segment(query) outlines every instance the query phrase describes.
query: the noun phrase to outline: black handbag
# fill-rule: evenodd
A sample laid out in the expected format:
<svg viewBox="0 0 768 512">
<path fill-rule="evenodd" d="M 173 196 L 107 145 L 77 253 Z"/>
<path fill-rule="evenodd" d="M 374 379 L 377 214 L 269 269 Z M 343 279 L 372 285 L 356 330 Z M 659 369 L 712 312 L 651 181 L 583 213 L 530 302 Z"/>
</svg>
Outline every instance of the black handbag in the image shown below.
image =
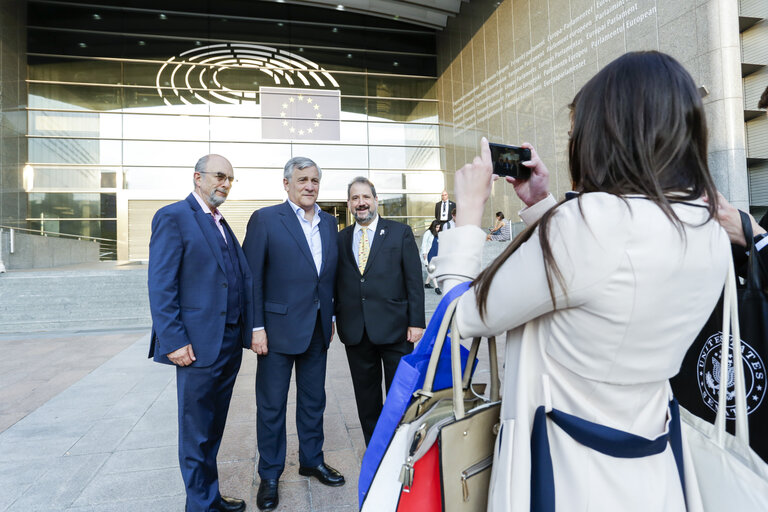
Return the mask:
<svg viewBox="0 0 768 512">
<path fill-rule="evenodd" d="M 749 431 L 755 433 L 750 440 L 750 447 L 768 462 L 768 437 L 762 434 L 768 431 L 768 401 L 766 364 L 768 360 L 768 297 L 764 290 L 766 276 L 755 247 L 750 217 L 740 211 L 748 254 L 743 284 L 738 287 L 737 293 L 739 324 L 742 342 L 742 360 L 745 376 Z M 718 393 L 721 385 L 720 372 L 720 353 L 723 305 L 722 296 L 712 314 L 685 356 L 679 373 L 671 381 L 673 392 L 682 406 L 701 418 L 714 423 L 718 406 Z M 728 432 L 733 433 L 735 415 L 733 353 L 731 341 L 726 384 L 727 397 L 726 414 Z"/>
</svg>

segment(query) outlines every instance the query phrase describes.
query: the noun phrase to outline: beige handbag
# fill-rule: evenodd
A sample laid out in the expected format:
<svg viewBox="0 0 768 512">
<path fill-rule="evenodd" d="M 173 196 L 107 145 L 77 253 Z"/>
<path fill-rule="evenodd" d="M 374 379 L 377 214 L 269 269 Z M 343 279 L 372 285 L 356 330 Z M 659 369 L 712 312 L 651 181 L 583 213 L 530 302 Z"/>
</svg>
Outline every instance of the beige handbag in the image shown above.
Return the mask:
<svg viewBox="0 0 768 512">
<path fill-rule="evenodd" d="M 414 480 L 418 478 L 416 463 L 433 448 L 434 444 L 438 443 L 441 508 L 444 512 L 478 512 L 486 510 L 495 442 L 499 427 L 500 405 L 500 385 L 495 338 L 488 339 L 491 380 L 490 400 L 483 399 L 471 388 L 471 377 L 481 338 L 475 338 L 470 349 L 465 369 L 461 369 L 459 340 L 451 338 L 451 360 L 453 388 L 432 392 L 439 357 L 446 339 L 448 321 L 444 321 L 434 346 L 422 389 L 414 393 L 415 399 L 406 411 L 403 421 L 413 426 L 409 433 L 408 454 L 400 474 L 404 494 L 410 492 Z M 453 322 L 451 332 L 458 332 L 454 316 L 456 301 L 446 310 L 445 319 Z"/>
</svg>

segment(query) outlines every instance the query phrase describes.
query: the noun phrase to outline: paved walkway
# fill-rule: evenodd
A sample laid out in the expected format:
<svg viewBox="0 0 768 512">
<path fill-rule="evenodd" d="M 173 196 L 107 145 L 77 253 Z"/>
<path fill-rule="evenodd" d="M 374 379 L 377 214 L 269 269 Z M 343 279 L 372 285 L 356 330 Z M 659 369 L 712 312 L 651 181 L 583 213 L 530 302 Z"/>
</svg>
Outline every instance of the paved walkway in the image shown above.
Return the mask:
<svg viewBox="0 0 768 512">
<path fill-rule="evenodd" d="M 147 359 L 148 333 L 142 330 L 0 336 L 3 356 L 0 362 L 0 511 L 183 511 L 184 490 L 178 466 L 175 372 L 170 366 L 155 364 Z M 325 460 L 344 474 L 348 482 L 341 488 L 329 488 L 298 474 L 298 445 L 295 422 L 295 388 L 291 389 L 288 407 L 286 468 L 281 480 L 279 509 L 283 511 L 357 511 L 357 477 L 364 448 L 344 348 L 336 339 L 329 350 L 325 423 Z M 256 448 L 254 382 L 257 356 L 246 351 L 235 387 L 226 429 L 218 458 L 222 493 L 247 500 L 249 510 L 255 510 L 258 479 L 254 480 Z M 428 312 L 433 311 L 439 297 L 431 290 L 426 290 Z"/>
<path fill-rule="evenodd" d="M 148 361 L 148 331 L 146 329 L 0 335 L 0 511 L 132 511 L 183 511 L 184 490 L 177 459 L 177 412 L 174 368 Z M 280 487 L 280 510 L 292 512 L 340 512 L 357 510 L 357 478 L 364 449 L 344 347 L 336 338 L 329 351 L 326 388 L 325 437 L 325 460 L 344 474 L 348 482 L 341 488 L 329 488 L 298 474 L 298 445 L 295 422 L 295 388 L 290 391 L 287 422 L 287 461 Z M 254 511 L 259 477 L 255 477 L 256 447 L 254 390 L 256 355 L 245 351 L 242 366 L 237 379 L 219 457 L 220 482 L 222 493 L 246 499 L 249 511 Z M 475 381 L 487 381 L 486 351 L 481 349 L 481 361 L 475 373 Z M 440 298 L 431 290 L 424 290 L 428 320 Z M 487 244 L 484 259 L 487 264 L 506 244 Z"/>
</svg>

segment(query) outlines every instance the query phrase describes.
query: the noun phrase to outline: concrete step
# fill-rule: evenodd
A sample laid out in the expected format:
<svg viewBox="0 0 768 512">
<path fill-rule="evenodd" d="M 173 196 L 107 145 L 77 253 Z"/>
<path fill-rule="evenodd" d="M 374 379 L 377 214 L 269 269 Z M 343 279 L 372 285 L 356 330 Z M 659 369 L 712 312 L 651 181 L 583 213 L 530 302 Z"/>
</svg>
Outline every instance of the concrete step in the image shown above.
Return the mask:
<svg viewBox="0 0 768 512">
<path fill-rule="evenodd" d="M 23 333 L 40 331 L 113 329 L 118 328 L 143 328 L 151 326 L 147 289 L 147 266 L 138 266 L 120 269 L 113 264 L 91 268 L 13 271 L 0 275 L 0 334 Z"/>
</svg>

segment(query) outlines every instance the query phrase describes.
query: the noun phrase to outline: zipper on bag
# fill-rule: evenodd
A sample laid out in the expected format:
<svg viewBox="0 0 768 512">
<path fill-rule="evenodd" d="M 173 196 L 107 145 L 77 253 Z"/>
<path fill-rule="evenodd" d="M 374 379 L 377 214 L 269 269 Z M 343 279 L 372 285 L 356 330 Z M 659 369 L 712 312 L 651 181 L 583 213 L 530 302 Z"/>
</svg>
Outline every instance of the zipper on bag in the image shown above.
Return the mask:
<svg viewBox="0 0 768 512">
<path fill-rule="evenodd" d="M 463 494 L 463 502 L 469 502 L 469 496 L 468 479 L 476 475 L 489 468 L 492 464 L 493 460 L 493 456 L 491 455 L 469 467 L 461 473 L 461 478 Z"/>
</svg>

